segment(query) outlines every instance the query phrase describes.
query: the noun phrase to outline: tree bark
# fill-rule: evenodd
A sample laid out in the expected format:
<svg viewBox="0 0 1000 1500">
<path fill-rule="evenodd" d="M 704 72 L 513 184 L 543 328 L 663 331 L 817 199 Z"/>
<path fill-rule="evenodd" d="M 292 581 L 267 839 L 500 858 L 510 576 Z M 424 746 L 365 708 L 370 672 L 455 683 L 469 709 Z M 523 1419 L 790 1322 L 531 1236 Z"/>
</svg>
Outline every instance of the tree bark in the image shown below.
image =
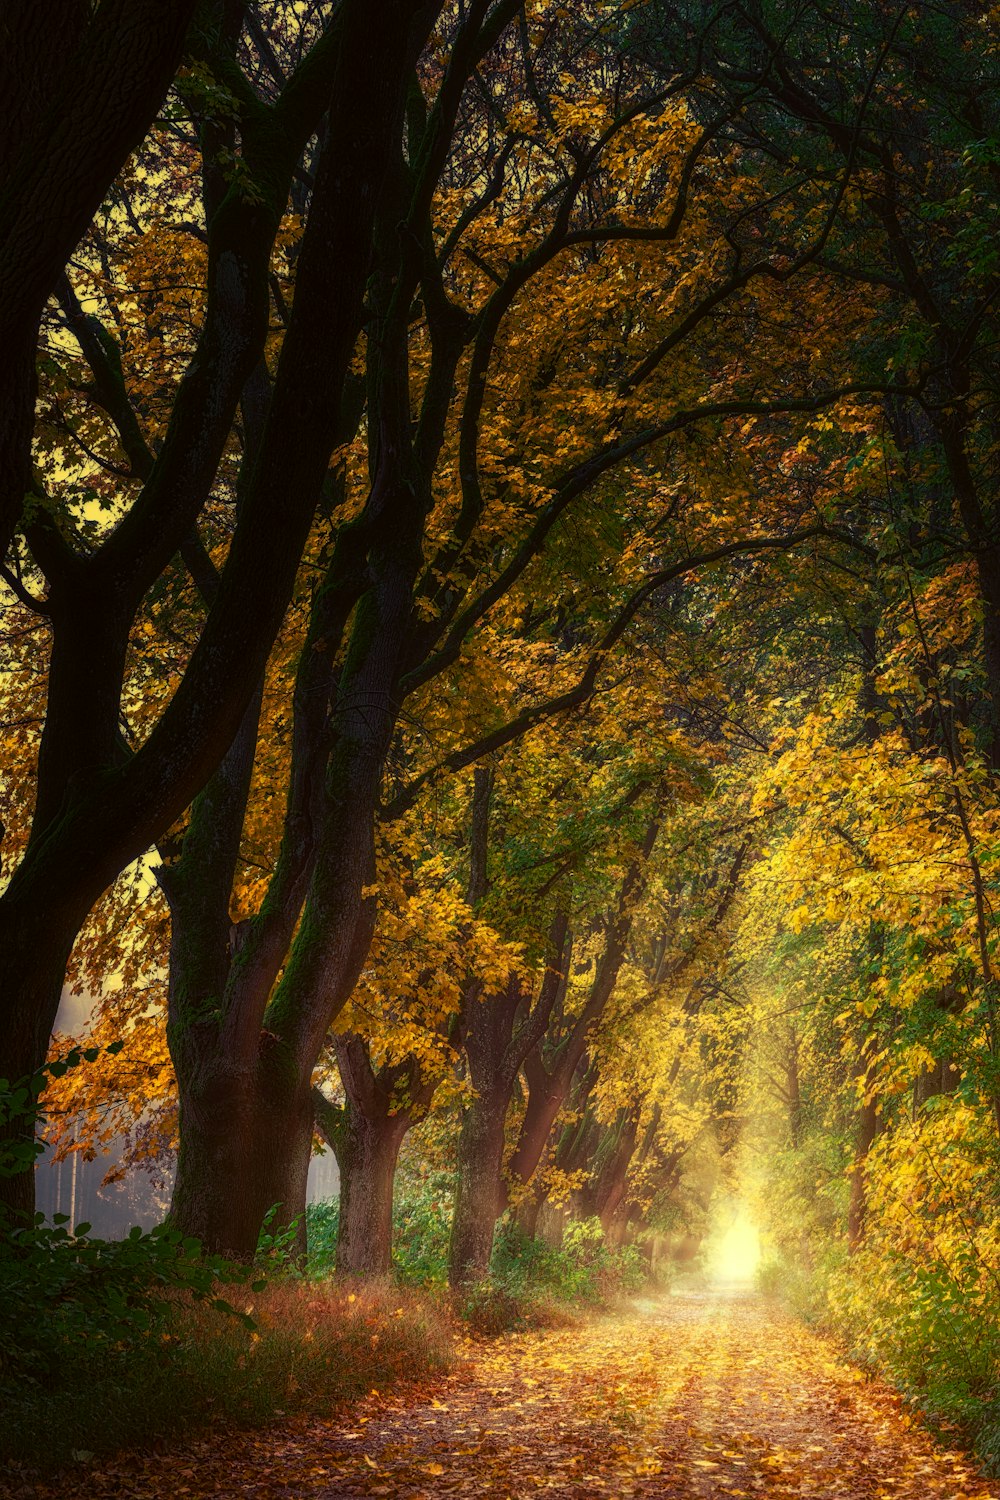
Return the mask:
<svg viewBox="0 0 1000 1500">
<path fill-rule="evenodd" d="M 388 1275 L 391 1267 L 394 1178 L 399 1150 L 410 1122 L 402 1115 L 376 1118 L 353 1109 L 335 1141 L 341 1181 L 336 1263 L 337 1273 L 369 1279 Z"/>
<path fill-rule="evenodd" d="M 186 1077 L 180 1088 L 180 1148 L 170 1216 L 173 1224 L 186 1235 L 197 1237 L 205 1251 L 245 1262 L 253 1259 L 264 1219 L 273 1208 L 271 1231 L 294 1227 L 296 1253 L 304 1254 L 306 1190 L 312 1139 L 313 1107 L 309 1090 L 289 1088 L 278 1058 L 265 1053 L 251 1078 L 210 1068 L 196 1078 Z"/>
<path fill-rule="evenodd" d="M 847 1225 L 848 1248 L 853 1252 L 861 1245 L 864 1235 L 866 1208 L 866 1165 L 868 1155 L 877 1135 L 878 1125 L 878 1103 L 873 1099 L 863 1103 L 859 1113 L 853 1166 L 850 1185 Z"/>
<path fill-rule="evenodd" d="M 35 1077 L 46 1057 L 55 1016 L 52 1000 L 58 1001 L 78 924 L 72 916 L 57 926 L 53 921 L 34 922 L 30 911 L 23 913 L 23 925 L 17 924 L 22 912 L 0 909 L 0 994 L 17 994 L 21 1003 L 10 1009 L 5 1040 L 3 1074 L 11 1083 Z M 0 1229 L 5 1210 L 19 1223 L 30 1223 L 35 1211 L 34 1166 L 7 1177 L 0 1176 Z M 13 1146 L 19 1160 L 26 1160 L 35 1135 L 35 1117 L 30 1111 L 0 1126 L 0 1153 L 6 1144 Z M 5 943 L 4 924 L 13 923 L 16 930 Z"/>
<path fill-rule="evenodd" d="M 422 1078 L 416 1058 L 411 1055 L 400 1062 L 373 1069 L 368 1042 L 355 1032 L 337 1034 L 333 1041 L 345 1095 L 344 1106 L 334 1106 L 318 1088 L 313 1091 L 318 1126 L 336 1153 L 340 1174 L 340 1195 L 336 1263 L 338 1273 L 369 1279 L 388 1275 L 391 1269 L 394 1179 L 399 1150 L 407 1132 L 429 1107 L 436 1087 Z"/>
<path fill-rule="evenodd" d="M 638 1111 L 629 1109 L 620 1111 L 614 1122 L 606 1129 L 594 1157 L 594 1169 L 591 1181 L 581 1197 L 591 1216 L 599 1217 L 607 1238 L 612 1233 L 622 1211 L 627 1190 L 628 1172 L 637 1145 Z"/>
<path fill-rule="evenodd" d="M 449 1280 L 454 1289 L 481 1280 L 488 1274 L 496 1224 L 503 1207 L 502 1172 L 506 1116 L 510 1089 L 502 1084 L 472 1101 L 464 1113 L 458 1143 L 455 1199 L 449 1258 Z"/>
<path fill-rule="evenodd" d="M 547 1194 L 534 1182 L 518 1205 L 515 1215 L 517 1225 L 526 1238 L 533 1239 L 537 1237 L 539 1217 Z"/>
</svg>

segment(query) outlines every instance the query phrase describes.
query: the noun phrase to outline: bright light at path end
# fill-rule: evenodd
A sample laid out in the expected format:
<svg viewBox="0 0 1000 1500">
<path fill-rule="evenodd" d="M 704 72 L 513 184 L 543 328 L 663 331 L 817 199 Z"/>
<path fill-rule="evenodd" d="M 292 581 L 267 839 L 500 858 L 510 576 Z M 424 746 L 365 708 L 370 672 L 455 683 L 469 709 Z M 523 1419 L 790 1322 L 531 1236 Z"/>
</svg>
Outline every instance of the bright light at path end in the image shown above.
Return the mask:
<svg viewBox="0 0 1000 1500">
<path fill-rule="evenodd" d="M 718 1240 L 711 1261 L 711 1275 L 716 1282 L 729 1282 L 748 1283 L 753 1280 L 761 1257 L 759 1234 L 756 1226 L 743 1214 L 739 1214 Z"/>
</svg>

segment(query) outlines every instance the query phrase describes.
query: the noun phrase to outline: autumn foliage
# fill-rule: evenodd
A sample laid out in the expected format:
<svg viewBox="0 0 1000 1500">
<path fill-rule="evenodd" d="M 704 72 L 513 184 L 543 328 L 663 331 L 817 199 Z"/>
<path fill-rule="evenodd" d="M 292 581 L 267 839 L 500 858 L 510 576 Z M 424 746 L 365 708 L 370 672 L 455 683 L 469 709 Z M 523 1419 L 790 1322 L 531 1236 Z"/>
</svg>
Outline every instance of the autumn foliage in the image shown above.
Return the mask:
<svg viewBox="0 0 1000 1500">
<path fill-rule="evenodd" d="M 116 1254 L 33 1218 L 39 1152 L 58 1167 L 106 1156 L 108 1187 L 137 1173 L 169 1186 L 169 1237 L 134 1242 L 147 1258 L 156 1318 L 186 1308 L 165 1355 L 179 1392 L 190 1351 L 212 1343 L 197 1297 L 228 1270 L 265 1261 L 296 1329 L 264 1383 L 352 1326 L 339 1287 L 420 1280 L 483 1332 L 530 1326 L 705 1267 L 722 1224 L 737 1211 L 761 1229 L 763 1286 L 822 1322 L 944 1428 L 1000 1464 L 1000 512 L 996 504 L 1000 36 L 995 8 L 667 0 L 281 0 L 179 6 L 137 46 L 114 7 L 64 6 L 77 81 L 38 54 L 26 7 L 10 44 L 53 105 L 26 95 L 17 139 L 0 155 L 0 317 L 23 275 L 0 423 L 0 1240 L 22 1286 L 84 1287 L 99 1340 L 142 1292 L 116 1290 Z M 306 1210 L 309 1161 L 332 1152 L 337 1202 Z M 157 1245 L 199 1262 L 209 1283 L 163 1271 Z M 45 216 L 38 153 L 67 211 Z M 31 1328 L 30 1294 L 4 1338 L 12 1352 Z M 39 1381 L 0 1346 L 0 1381 Z M 66 1035 L 59 1004 L 68 991 L 88 1018 Z M 117 57 L 129 85 L 112 102 L 102 70 Z"/>
</svg>

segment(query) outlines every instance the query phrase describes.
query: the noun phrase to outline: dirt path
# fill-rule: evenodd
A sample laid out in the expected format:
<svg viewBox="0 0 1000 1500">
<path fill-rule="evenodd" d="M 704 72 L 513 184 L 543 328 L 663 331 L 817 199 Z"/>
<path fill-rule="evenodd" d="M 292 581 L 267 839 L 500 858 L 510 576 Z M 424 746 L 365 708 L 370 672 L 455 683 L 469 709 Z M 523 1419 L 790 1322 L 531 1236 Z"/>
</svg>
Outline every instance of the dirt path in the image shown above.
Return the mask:
<svg viewBox="0 0 1000 1500">
<path fill-rule="evenodd" d="M 960 1455 L 940 1450 L 908 1415 L 897 1397 L 844 1364 L 831 1345 L 753 1298 L 674 1297 L 583 1328 L 515 1337 L 484 1347 L 421 1397 L 372 1395 L 343 1422 L 297 1424 L 278 1431 L 208 1439 L 180 1455 L 125 1460 L 92 1473 L 80 1488 L 62 1486 L 61 1496 L 124 1497 L 134 1500 L 247 1496 L 254 1500 L 325 1500 L 369 1496 L 424 1500 L 447 1496 L 518 1500 L 532 1496 L 713 1500 L 717 1497 L 812 1497 L 824 1500 L 1000 1500 L 1000 1484 L 983 1481 Z"/>
</svg>

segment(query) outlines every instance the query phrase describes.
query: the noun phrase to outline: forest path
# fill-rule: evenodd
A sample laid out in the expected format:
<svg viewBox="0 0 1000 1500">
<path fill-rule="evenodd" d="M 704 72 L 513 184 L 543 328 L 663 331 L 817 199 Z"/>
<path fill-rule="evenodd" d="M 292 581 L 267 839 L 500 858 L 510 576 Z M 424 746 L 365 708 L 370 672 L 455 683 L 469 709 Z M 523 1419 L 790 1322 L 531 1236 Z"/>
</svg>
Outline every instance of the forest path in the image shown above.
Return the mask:
<svg viewBox="0 0 1000 1500">
<path fill-rule="evenodd" d="M 894 1394 L 846 1364 L 832 1345 L 756 1297 L 693 1295 L 670 1296 L 577 1328 L 514 1336 L 475 1348 L 455 1373 L 422 1390 L 370 1396 L 343 1420 L 298 1422 L 283 1429 L 206 1438 L 183 1452 L 122 1461 L 88 1477 L 88 1496 L 156 1500 L 246 1496 L 253 1500 L 330 1500 L 374 1496 L 421 1500 L 444 1496 L 518 1500 L 531 1496 L 714 1500 L 718 1497 L 790 1497 L 829 1500 L 999 1500 L 1000 1485 L 980 1479 L 968 1459 L 936 1447 Z M 63 1496 L 84 1493 L 65 1485 Z"/>
</svg>

